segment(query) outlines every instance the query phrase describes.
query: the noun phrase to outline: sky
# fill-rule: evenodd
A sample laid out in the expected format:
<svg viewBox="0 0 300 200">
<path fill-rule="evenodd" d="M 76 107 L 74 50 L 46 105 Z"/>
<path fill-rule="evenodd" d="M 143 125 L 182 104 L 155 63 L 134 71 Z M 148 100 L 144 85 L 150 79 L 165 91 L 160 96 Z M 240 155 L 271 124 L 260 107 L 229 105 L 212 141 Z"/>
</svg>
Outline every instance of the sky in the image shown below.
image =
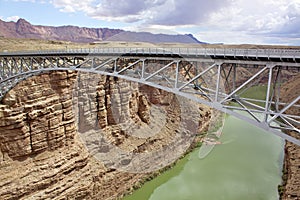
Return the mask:
<svg viewBox="0 0 300 200">
<path fill-rule="evenodd" d="M 300 0 L 0 0 L 0 18 L 5 21 L 15 21 L 22 17 L 34 25 L 48 25 L 52 26 L 73 25 L 82 27 L 113 28 L 118 28 L 131 31 L 148 31 L 154 33 L 181 34 L 193 34 L 198 40 L 210 43 L 243 44 L 269 44 L 300 45 Z"/>
</svg>

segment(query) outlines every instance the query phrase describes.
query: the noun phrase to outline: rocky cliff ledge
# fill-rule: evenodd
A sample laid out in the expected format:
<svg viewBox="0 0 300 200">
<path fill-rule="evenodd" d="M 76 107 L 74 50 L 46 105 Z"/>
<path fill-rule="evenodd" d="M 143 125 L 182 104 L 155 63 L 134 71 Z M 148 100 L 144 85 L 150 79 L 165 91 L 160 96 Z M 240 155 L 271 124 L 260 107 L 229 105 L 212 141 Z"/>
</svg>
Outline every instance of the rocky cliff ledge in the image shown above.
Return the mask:
<svg viewBox="0 0 300 200">
<path fill-rule="evenodd" d="M 299 146 L 289 142 L 287 142 L 285 146 L 285 160 L 284 158 L 285 164 L 285 173 L 286 182 L 284 188 L 282 199 L 285 200 L 299 200 L 300 198 L 300 156 L 299 158 L 300 152 L 300 148 Z M 300 139 L 299 135 L 293 134 L 294 137 L 298 137 L 298 139 Z"/>
<path fill-rule="evenodd" d="M 147 159 L 155 154 L 154 162 L 161 167 L 174 161 L 177 157 L 169 157 L 175 152 L 184 152 L 188 146 L 185 142 L 190 142 L 199 131 L 207 126 L 211 113 L 210 109 L 185 101 L 185 106 L 180 104 L 180 99 L 171 94 L 145 86 L 110 77 L 65 71 L 66 72 L 54 72 L 38 75 L 21 82 L 7 94 L 0 105 L 0 199 L 115 199 L 130 191 L 151 174 L 146 170 L 152 167 L 148 162 L 143 162 L 142 168 L 139 167 L 141 159 Z"/>
<path fill-rule="evenodd" d="M 285 156 L 284 163 L 285 161 L 284 168 L 285 166 L 284 173 L 284 189 L 282 199 L 285 200 L 299 200 L 300 198 L 300 147 L 290 142 L 286 142 L 285 149 Z M 299 85 L 300 81 L 300 75 L 297 75 L 284 84 L 282 88 L 282 95 L 285 100 L 289 102 L 295 98 L 300 95 Z M 298 108 L 288 109 L 287 111 L 289 114 L 300 115 L 300 109 Z M 293 133 L 289 133 L 293 136 L 300 139 L 299 134 Z"/>
</svg>

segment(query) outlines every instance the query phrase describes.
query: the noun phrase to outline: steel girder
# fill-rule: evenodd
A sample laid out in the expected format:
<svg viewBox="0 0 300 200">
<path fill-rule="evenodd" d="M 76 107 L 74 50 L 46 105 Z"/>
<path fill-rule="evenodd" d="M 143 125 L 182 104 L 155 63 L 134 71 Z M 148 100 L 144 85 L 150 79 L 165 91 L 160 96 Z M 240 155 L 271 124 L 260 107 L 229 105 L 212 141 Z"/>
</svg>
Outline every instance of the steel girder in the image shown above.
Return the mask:
<svg viewBox="0 0 300 200">
<path fill-rule="evenodd" d="M 62 53 L 61 55 L 47 55 L 47 54 L 31 56 L 26 55 L 6 56 L 0 56 L 0 98 L 2 99 L 8 91 L 21 81 L 33 75 L 46 72 L 58 70 L 73 70 L 81 72 L 97 73 L 104 75 L 113 76 L 145 84 L 180 95 L 237 117 L 275 134 L 296 144 L 300 145 L 299 140 L 280 130 L 286 130 L 293 131 L 300 134 L 300 116 L 294 114 L 289 110 L 296 109 L 300 110 L 300 96 L 285 102 L 281 95 L 281 88 L 283 83 L 283 79 L 290 78 L 299 73 L 300 65 L 296 62 L 280 62 L 243 59 L 233 59 L 214 57 L 201 56 L 193 57 L 187 56 L 183 57 L 176 54 L 146 54 L 141 55 L 125 54 L 92 54 L 85 56 Z M 265 87 L 263 98 L 250 98 L 245 95 L 249 89 L 259 84 Z"/>
</svg>

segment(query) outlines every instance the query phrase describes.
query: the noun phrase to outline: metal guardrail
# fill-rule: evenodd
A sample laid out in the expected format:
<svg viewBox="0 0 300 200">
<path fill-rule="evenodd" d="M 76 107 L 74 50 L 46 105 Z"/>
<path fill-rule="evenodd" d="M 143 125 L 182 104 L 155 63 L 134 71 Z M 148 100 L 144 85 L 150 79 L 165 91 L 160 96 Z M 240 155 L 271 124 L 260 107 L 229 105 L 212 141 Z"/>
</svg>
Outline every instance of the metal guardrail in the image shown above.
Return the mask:
<svg viewBox="0 0 300 200">
<path fill-rule="evenodd" d="M 27 51 L 5 52 L 0 52 L 0 57 L 11 56 L 23 56 L 44 55 L 77 54 L 101 54 L 120 55 L 128 53 L 145 54 L 171 55 L 174 54 L 190 56 L 223 56 L 238 57 L 271 58 L 300 59 L 300 49 L 246 49 L 226 48 L 220 49 L 222 48 L 155 48 L 117 47 L 112 47 L 110 48 L 97 48 L 65 49 L 54 50 L 32 51 Z"/>
</svg>

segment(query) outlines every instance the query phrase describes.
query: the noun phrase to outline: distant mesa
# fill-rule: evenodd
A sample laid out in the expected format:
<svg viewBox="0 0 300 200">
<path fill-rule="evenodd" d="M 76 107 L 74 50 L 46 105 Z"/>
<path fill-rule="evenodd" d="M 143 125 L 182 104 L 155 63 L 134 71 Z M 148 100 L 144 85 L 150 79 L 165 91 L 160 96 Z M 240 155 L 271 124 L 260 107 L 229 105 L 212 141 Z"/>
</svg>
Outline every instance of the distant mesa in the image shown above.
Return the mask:
<svg viewBox="0 0 300 200">
<path fill-rule="evenodd" d="M 203 43 L 194 38 L 192 34 L 184 35 L 178 35 L 158 34 L 154 34 L 147 32 L 136 32 L 124 31 L 111 37 L 106 40 L 111 41 L 116 41 L 135 42 L 140 42 L 159 43 Z"/>
<path fill-rule="evenodd" d="M 125 31 L 120 29 L 100 28 L 90 28 L 74 26 L 61 26 L 57 27 L 51 26 L 33 25 L 24 19 L 20 19 L 16 22 L 7 22 L 0 20 L 0 36 L 7 38 L 30 38 L 35 39 L 56 40 L 60 40 L 67 41 L 84 43 L 104 41 L 113 41 L 136 42 L 163 43 L 204 43 L 197 40 L 192 34 L 180 35 L 158 34 L 154 34 L 147 32 L 135 32 Z"/>
</svg>

